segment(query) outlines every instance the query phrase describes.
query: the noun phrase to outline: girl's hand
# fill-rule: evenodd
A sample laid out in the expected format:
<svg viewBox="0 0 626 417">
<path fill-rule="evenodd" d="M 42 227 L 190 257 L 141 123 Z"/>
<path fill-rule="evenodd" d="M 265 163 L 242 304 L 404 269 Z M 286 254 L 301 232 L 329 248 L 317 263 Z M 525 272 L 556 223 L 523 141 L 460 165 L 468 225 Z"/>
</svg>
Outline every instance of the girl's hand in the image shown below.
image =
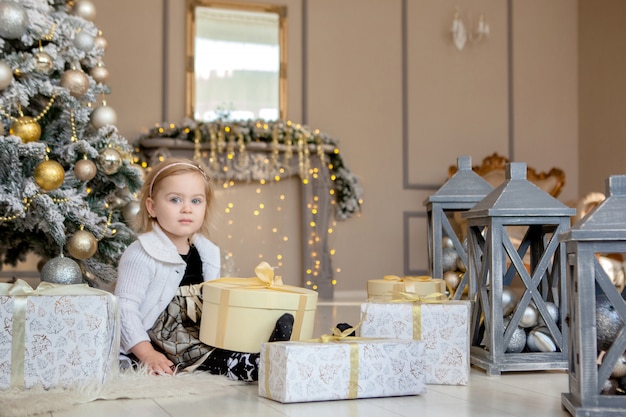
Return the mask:
<svg viewBox="0 0 626 417">
<path fill-rule="evenodd" d="M 153 375 L 162 374 L 172 375 L 175 368 L 173 362 L 168 359 L 164 354 L 155 350 L 151 343 L 146 341 L 139 343 L 131 349 L 132 353 L 146 366 Z"/>
</svg>

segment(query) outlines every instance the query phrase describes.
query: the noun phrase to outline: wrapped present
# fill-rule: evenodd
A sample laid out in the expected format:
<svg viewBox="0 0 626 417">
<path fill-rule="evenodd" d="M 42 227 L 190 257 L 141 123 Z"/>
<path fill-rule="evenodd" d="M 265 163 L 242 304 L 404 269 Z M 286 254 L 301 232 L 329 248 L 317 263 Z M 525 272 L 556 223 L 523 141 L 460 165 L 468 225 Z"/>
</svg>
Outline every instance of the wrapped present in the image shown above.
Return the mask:
<svg viewBox="0 0 626 417">
<path fill-rule="evenodd" d="M 46 388 L 78 386 L 93 382 L 103 383 L 116 372 L 119 352 L 119 331 L 116 298 L 110 293 L 83 285 L 60 285 L 43 282 L 34 290 L 26 281 L 18 280 L 15 284 L 0 283 L 0 290 L 0 384 L 0 389 L 42 387 Z"/>
<path fill-rule="evenodd" d="M 465 385 L 469 382 L 470 318 L 471 302 L 466 300 L 452 301 L 440 301 L 424 299 L 419 301 L 403 301 L 395 300 L 388 302 L 369 302 L 361 304 L 361 317 L 360 336 L 367 337 L 394 338 L 407 338 L 424 341 L 425 345 L 424 359 L 426 384 L 459 385 Z"/>
<path fill-rule="evenodd" d="M 285 312 L 294 315 L 294 324 L 291 340 L 300 340 L 312 338 L 318 293 L 312 290 L 293 286 L 283 285 L 279 278 L 274 277 L 273 269 L 264 262 L 255 268 L 257 278 L 222 278 L 204 283 L 202 288 L 203 300 L 203 310 L 200 327 L 200 340 L 211 346 L 234 351 L 256 353 L 260 351 L 262 343 L 267 342 L 278 320 Z"/>
<path fill-rule="evenodd" d="M 445 299 L 446 287 L 445 281 L 441 279 L 434 279 L 429 276 L 409 276 L 401 277 L 393 275 L 387 275 L 382 279 L 373 279 L 367 281 L 367 288 L 368 300 L 391 300 L 397 292 L 408 292 L 420 296 L 424 296 L 435 293 L 440 294 L 436 297 L 440 299 Z"/>
<path fill-rule="evenodd" d="M 340 341 L 284 342 L 263 343 L 261 350 L 259 372 L 258 392 L 260 396 L 284 403 L 414 395 L 425 393 L 423 356 L 424 344 L 418 341 L 404 340 L 346 338 Z"/>
</svg>

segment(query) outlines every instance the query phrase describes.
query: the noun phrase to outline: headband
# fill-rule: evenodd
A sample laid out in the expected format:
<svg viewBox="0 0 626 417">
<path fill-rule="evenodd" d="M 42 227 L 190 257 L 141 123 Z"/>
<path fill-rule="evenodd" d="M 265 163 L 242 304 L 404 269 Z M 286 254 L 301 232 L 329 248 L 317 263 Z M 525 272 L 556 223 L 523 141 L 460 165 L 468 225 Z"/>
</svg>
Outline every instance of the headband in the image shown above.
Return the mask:
<svg viewBox="0 0 626 417">
<path fill-rule="evenodd" d="M 156 180 L 159 175 L 164 171 L 172 167 L 182 165 L 194 168 L 196 169 L 204 176 L 205 180 L 209 181 L 209 178 L 205 171 L 200 167 L 194 164 L 186 162 L 174 162 L 176 163 L 169 164 L 160 169 L 154 176 L 150 184 L 149 193 L 149 197 L 152 198 L 153 187 Z"/>
</svg>

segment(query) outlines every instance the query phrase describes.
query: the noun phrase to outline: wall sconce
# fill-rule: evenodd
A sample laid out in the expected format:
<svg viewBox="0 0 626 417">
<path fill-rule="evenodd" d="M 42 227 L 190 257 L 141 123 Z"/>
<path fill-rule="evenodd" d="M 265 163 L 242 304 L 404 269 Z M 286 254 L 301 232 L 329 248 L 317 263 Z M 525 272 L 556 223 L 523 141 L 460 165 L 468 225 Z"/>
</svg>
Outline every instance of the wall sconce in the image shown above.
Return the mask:
<svg viewBox="0 0 626 417">
<path fill-rule="evenodd" d="M 459 51 L 463 50 L 468 40 L 472 43 L 480 41 L 488 36 L 490 31 L 489 26 L 485 19 L 483 14 L 480 14 L 475 29 L 472 31 L 468 31 L 464 22 L 461 16 L 461 12 L 457 9 L 452 24 L 451 31 L 453 42 L 456 47 Z"/>
</svg>

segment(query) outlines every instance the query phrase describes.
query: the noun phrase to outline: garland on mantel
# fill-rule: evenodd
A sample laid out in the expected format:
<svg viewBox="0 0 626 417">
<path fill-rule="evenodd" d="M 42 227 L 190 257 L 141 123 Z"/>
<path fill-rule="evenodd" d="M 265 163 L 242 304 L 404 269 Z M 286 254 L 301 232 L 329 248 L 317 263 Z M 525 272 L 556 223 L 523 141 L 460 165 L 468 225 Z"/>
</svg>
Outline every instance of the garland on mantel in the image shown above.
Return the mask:
<svg viewBox="0 0 626 417">
<path fill-rule="evenodd" d="M 299 175 L 303 181 L 308 182 L 310 171 L 309 157 L 312 149 L 328 167 L 333 186 L 336 211 L 335 215 L 338 220 L 345 220 L 361 210 L 363 191 L 356 176 L 346 167 L 338 148 L 337 141 L 316 129 L 286 121 L 227 121 L 199 122 L 187 119 L 181 125 L 171 124 L 157 125 L 139 138 L 140 144 L 151 139 L 167 138 L 184 140 L 195 144 L 197 154 L 201 145 L 209 150 L 209 168 L 217 168 L 218 155 L 225 154 L 244 153 L 248 148 L 259 149 L 252 144 L 264 144 L 271 153 L 272 163 L 276 163 L 281 153 L 286 160 L 297 156 L 299 165 Z"/>
</svg>

